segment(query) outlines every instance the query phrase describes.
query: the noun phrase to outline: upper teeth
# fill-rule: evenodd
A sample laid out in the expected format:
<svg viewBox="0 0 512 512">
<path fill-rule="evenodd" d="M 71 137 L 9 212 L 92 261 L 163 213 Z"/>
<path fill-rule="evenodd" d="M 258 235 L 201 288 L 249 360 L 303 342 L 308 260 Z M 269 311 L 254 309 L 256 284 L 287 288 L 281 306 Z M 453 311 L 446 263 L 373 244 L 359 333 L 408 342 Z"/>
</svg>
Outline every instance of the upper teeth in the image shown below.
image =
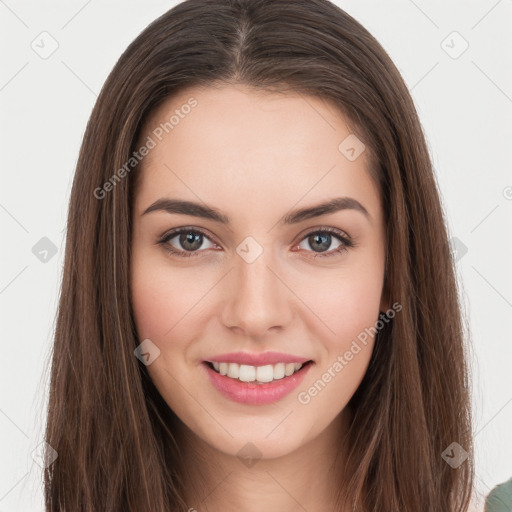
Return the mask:
<svg viewBox="0 0 512 512">
<path fill-rule="evenodd" d="M 243 364 L 220 362 L 222 363 L 213 362 L 212 364 L 216 371 L 223 375 L 245 382 L 250 382 L 254 381 L 263 382 L 269 382 L 283 378 L 291 375 L 302 367 L 302 363 L 278 363 L 274 365 L 256 366 L 258 367 Z"/>
</svg>

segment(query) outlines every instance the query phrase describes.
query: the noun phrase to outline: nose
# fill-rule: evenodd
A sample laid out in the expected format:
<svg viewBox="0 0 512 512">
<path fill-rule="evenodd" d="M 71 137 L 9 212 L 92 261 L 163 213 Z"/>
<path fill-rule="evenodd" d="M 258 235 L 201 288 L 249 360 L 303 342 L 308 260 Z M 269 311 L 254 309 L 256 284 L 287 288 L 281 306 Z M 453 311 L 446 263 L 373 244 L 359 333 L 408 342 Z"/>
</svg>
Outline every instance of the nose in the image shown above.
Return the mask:
<svg viewBox="0 0 512 512">
<path fill-rule="evenodd" d="M 279 331 L 285 328 L 291 321 L 293 314 L 293 294 L 279 267 L 271 256 L 272 250 L 266 249 L 255 261 L 249 262 L 237 255 L 234 259 L 234 268 L 229 275 L 230 283 L 225 289 L 229 295 L 224 304 L 222 319 L 225 326 L 243 336 L 250 338 L 262 338 L 270 331 Z"/>
</svg>

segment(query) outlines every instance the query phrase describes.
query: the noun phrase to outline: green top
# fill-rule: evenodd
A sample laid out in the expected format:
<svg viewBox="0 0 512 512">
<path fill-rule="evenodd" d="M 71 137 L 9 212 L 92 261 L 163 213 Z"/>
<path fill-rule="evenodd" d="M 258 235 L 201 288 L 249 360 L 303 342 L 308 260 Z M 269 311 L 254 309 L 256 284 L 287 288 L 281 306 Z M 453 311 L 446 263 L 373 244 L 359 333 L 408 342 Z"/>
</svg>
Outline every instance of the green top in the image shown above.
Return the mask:
<svg viewBox="0 0 512 512">
<path fill-rule="evenodd" d="M 512 478 L 504 483 L 500 484 L 493 488 L 487 497 L 485 503 L 485 512 L 512 512 Z"/>
</svg>

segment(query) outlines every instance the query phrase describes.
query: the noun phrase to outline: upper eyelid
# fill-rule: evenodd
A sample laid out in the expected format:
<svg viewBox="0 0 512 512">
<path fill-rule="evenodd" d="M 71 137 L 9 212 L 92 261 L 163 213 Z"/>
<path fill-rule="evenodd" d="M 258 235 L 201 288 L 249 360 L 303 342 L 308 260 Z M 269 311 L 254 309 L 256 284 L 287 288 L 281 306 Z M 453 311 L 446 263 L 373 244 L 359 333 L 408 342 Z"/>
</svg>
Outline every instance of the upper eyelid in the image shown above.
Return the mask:
<svg viewBox="0 0 512 512">
<path fill-rule="evenodd" d="M 180 234 L 184 232 L 188 232 L 199 233 L 208 238 L 211 242 L 216 243 L 215 238 L 202 228 L 196 228 L 185 226 L 183 227 L 175 228 L 170 230 L 166 232 L 159 238 L 159 242 L 164 241 L 168 241 L 174 238 Z"/>
</svg>

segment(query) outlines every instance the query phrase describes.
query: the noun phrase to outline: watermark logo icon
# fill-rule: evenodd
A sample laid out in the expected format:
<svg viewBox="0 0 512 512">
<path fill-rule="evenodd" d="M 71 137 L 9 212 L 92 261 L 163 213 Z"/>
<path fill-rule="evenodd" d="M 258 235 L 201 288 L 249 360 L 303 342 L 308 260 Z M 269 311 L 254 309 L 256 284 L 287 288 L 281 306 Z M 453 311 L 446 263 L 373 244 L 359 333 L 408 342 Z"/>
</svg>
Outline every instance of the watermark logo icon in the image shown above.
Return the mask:
<svg viewBox="0 0 512 512">
<path fill-rule="evenodd" d="M 468 251 L 468 247 L 459 239 L 456 237 L 452 237 L 450 240 L 451 249 L 456 262 L 460 260 Z"/>
<path fill-rule="evenodd" d="M 338 149 L 349 161 L 354 161 L 364 152 L 366 145 L 354 134 L 350 134 L 339 144 Z"/>
<path fill-rule="evenodd" d="M 32 248 L 32 252 L 42 263 L 46 263 L 56 254 L 58 249 L 52 241 L 46 237 L 42 237 Z"/>
<path fill-rule="evenodd" d="M 469 45 L 468 41 L 457 31 L 452 31 L 441 43 L 441 47 L 453 60 L 457 59 L 468 49 Z"/>
<path fill-rule="evenodd" d="M 31 453 L 32 459 L 43 469 L 47 468 L 57 459 L 58 455 L 57 451 L 51 446 L 45 442 L 41 442 Z"/>
<path fill-rule="evenodd" d="M 468 458 L 469 454 L 465 451 L 461 445 L 456 442 L 453 442 L 443 451 L 441 455 L 444 460 L 454 469 L 460 467 L 464 461 Z"/>
<path fill-rule="evenodd" d="M 153 363 L 160 355 L 160 350 L 149 338 L 143 340 L 137 347 L 134 351 L 135 356 L 145 365 L 147 366 Z"/>
<path fill-rule="evenodd" d="M 58 41 L 47 31 L 42 31 L 31 43 L 31 47 L 36 54 L 42 59 L 46 60 L 58 49 L 59 45 Z"/>
<path fill-rule="evenodd" d="M 263 248 L 252 236 L 248 236 L 237 246 L 236 251 L 248 264 L 253 263 L 263 252 Z"/>
<path fill-rule="evenodd" d="M 262 453 L 252 442 L 248 442 L 237 452 L 237 456 L 243 464 L 249 468 L 252 468 L 262 457 Z"/>
</svg>

